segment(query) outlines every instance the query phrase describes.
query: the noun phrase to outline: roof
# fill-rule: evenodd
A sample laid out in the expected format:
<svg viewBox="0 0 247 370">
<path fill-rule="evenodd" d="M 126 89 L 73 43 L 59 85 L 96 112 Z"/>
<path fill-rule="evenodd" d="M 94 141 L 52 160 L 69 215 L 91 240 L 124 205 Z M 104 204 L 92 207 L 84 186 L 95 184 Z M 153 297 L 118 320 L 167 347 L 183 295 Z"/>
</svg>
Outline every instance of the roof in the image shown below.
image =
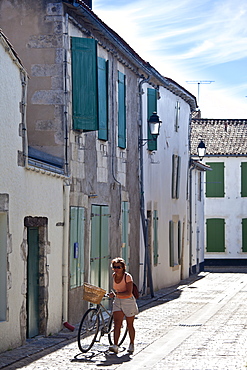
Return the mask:
<svg viewBox="0 0 247 370">
<path fill-rule="evenodd" d="M 192 119 L 191 124 L 191 155 L 197 155 L 197 146 L 202 139 L 206 147 L 206 156 L 240 156 L 247 155 L 247 119 L 204 119 Z"/>
<path fill-rule="evenodd" d="M 192 111 L 197 108 L 197 104 L 195 96 L 191 94 L 188 90 L 181 86 L 171 79 L 163 76 L 153 67 L 146 61 L 142 59 L 128 43 L 123 39 L 113 30 L 106 24 L 81 0 L 63 0 L 63 2 L 67 4 L 68 8 L 76 13 L 78 18 L 83 17 L 90 21 L 95 29 L 100 32 L 105 36 L 119 49 L 126 55 L 126 53 L 134 65 L 143 70 L 147 75 L 151 75 L 153 77 L 157 80 L 157 84 L 163 85 L 167 89 L 187 102 L 190 106 Z"/>
<path fill-rule="evenodd" d="M 18 66 L 18 67 L 26 72 L 23 64 L 20 58 L 17 53 L 14 49 L 12 45 L 6 36 L 3 32 L 1 28 L 0 31 L 0 41 L 4 46 L 6 51 L 9 53 L 13 60 Z"/>
</svg>

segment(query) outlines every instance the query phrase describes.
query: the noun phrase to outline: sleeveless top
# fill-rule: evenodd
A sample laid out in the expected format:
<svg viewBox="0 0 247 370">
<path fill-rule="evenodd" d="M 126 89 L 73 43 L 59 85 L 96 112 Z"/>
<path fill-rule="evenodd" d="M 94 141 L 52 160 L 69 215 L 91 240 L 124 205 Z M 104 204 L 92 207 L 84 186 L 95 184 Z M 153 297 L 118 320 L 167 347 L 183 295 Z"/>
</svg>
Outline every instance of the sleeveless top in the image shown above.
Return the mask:
<svg viewBox="0 0 247 370">
<path fill-rule="evenodd" d="M 127 283 L 131 281 L 133 281 L 132 277 L 129 273 L 125 273 L 123 276 L 123 277 L 119 284 L 115 282 L 115 273 L 113 273 L 113 289 L 117 292 L 125 292 L 127 289 Z M 128 296 L 123 297 L 119 297 L 117 298 L 123 299 L 132 297 L 132 293 Z"/>
</svg>

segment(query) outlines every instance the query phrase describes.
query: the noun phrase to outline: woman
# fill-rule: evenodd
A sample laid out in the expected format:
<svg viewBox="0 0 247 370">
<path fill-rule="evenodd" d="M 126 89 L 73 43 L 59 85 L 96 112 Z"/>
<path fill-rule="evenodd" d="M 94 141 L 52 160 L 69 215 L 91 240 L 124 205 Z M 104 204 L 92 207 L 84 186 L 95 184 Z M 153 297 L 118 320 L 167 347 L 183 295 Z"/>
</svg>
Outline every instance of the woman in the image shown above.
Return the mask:
<svg viewBox="0 0 247 370">
<path fill-rule="evenodd" d="M 132 293 L 133 285 L 133 281 L 132 276 L 128 273 L 126 273 L 126 265 L 124 259 L 117 257 L 111 261 L 111 266 L 113 271 L 113 287 L 115 294 L 110 292 L 110 298 L 115 297 L 113 303 L 114 332 L 114 345 L 110 346 L 109 350 L 115 353 L 118 353 L 118 342 L 123 319 L 126 318 L 127 324 L 130 340 L 130 344 L 128 350 L 129 354 L 134 352 L 134 344 L 135 334 L 134 323 L 135 315 L 138 314 L 138 309 L 135 298 Z"/>
</svg>

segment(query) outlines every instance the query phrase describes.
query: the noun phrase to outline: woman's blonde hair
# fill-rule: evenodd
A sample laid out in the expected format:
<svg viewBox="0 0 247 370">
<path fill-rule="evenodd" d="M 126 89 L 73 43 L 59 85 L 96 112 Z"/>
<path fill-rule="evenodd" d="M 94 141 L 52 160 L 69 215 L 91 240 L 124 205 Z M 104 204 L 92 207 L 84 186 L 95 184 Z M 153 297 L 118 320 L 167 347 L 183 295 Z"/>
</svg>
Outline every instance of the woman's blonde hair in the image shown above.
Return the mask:
<svg viewBox="0 0 247 370">
<path fill-rule="evenodd" d="M 124 259 L 120 257 L 118 257 L 114 258 L 111 262 L 111 268 L 112 268 L 114 263 L 120 263 L 123 268 L 123 269 L 125 273 L 126 268 L 126 264 Z"/>
</svg>

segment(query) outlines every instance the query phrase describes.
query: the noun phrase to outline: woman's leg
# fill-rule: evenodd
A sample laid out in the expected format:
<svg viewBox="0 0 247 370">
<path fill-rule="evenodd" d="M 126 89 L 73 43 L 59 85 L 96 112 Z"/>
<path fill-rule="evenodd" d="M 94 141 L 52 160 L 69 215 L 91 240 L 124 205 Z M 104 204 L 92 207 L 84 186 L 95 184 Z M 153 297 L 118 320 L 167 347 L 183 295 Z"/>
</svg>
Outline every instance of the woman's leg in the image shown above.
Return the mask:
<svg viewBox="0 0 247 370">
<path fill-rule="evenodd" d="M 127 325 L 130 339 L 130 343 L 133 344 L 134 344 L 135 335 L 134 322 L 135 316 L 131 316 L 133 317 L 126 317 Z"/>
<path fill-rule="evenodd" d="M 113 311 L 114 327 L 114 344 L 117 345 L 118 345 L 118 342 L 123 319 L 124 317 L 124 313 L 121 311 L 115 311 L 114 313 Z"/>
</svg>

